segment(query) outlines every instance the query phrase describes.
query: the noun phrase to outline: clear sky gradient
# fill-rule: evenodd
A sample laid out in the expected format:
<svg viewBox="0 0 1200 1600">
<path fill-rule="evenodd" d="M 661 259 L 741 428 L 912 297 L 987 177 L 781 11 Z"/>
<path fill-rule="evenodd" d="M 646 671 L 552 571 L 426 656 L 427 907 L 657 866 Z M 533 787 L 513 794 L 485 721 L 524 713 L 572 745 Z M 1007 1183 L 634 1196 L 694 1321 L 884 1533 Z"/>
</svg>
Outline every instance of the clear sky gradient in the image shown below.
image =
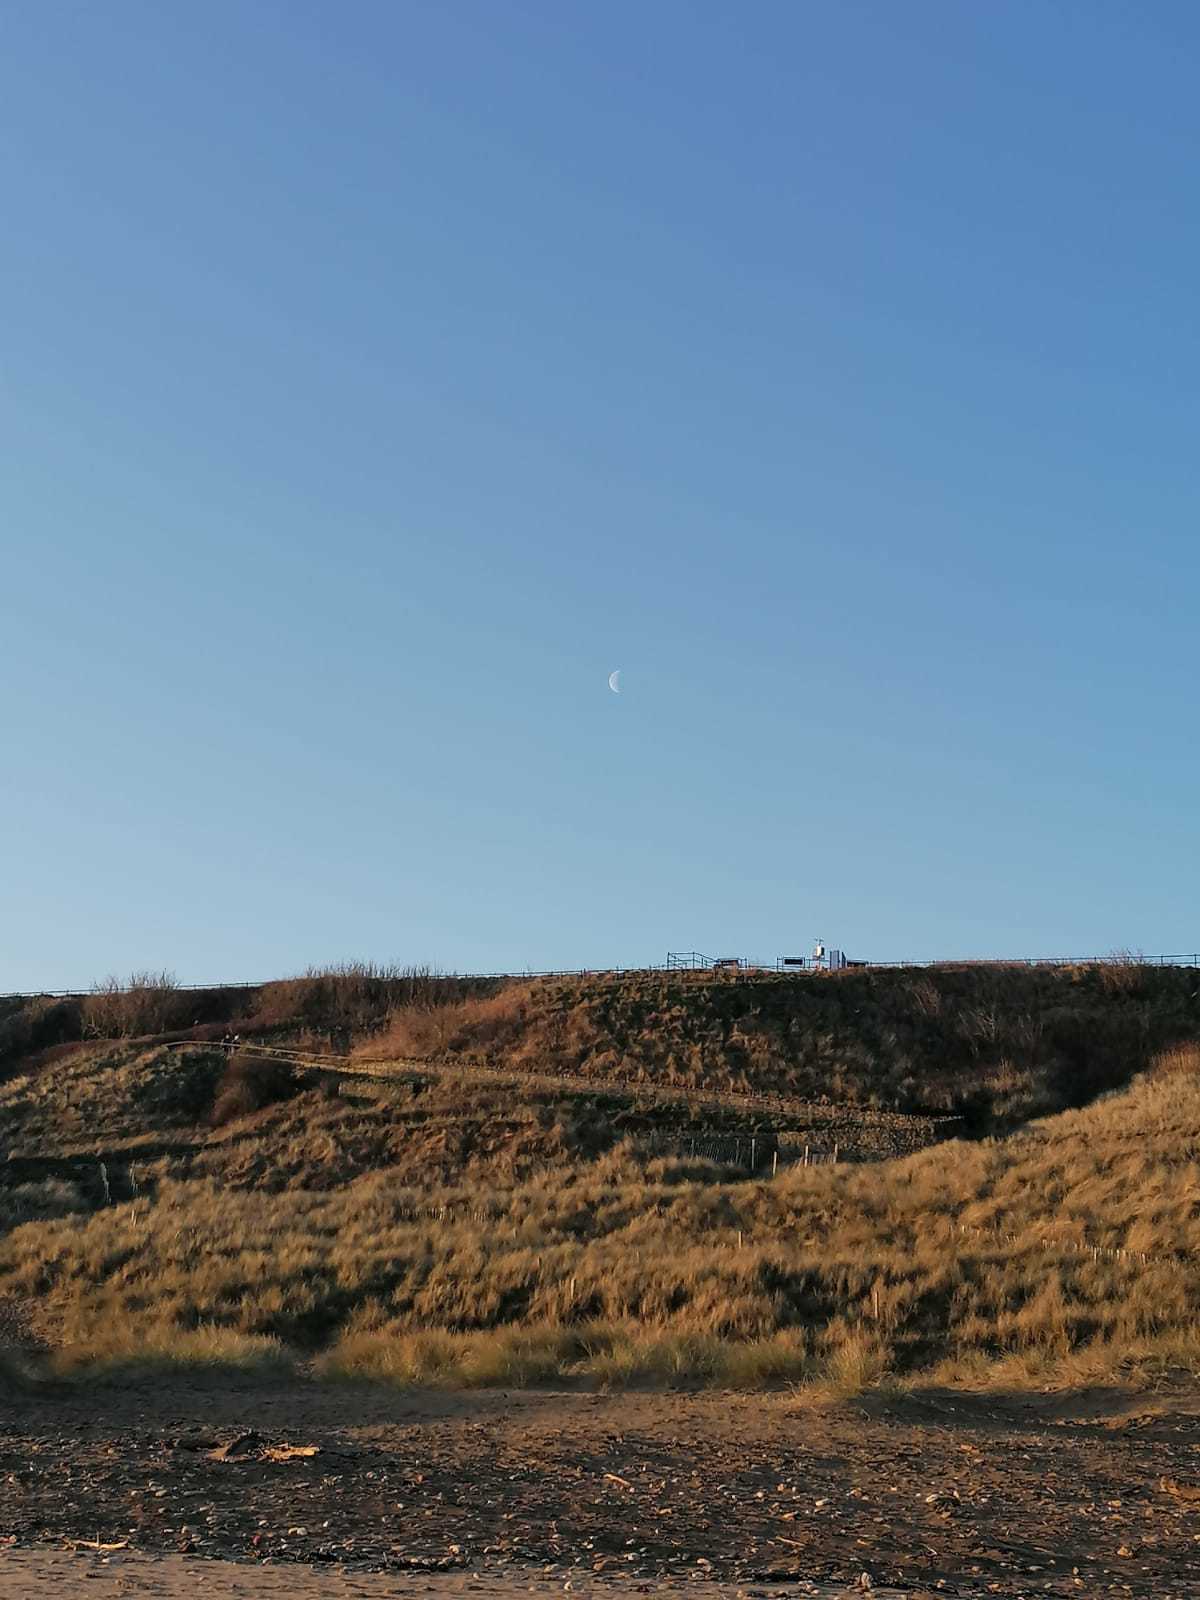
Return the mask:
<svg viewBox="0 0 1200 1600">
<path fill-rule="evenodd" d="M 1200 274 L 1200 15 L 1191 4 L 1006 0 L 1006 4 L 497 0 L 39 3 L 6 5 L 0 24 L 0 684 L 0 989 L 73 985 L 147 966 L 194 980 L 272 977 L 328 960 L 371 958 L 480 970 L 658 961 L 669 947 L 765 957 L 806 950 L 814 936 L 874 958 L 1190 950 L 1196 947 Z"/>
</svg>

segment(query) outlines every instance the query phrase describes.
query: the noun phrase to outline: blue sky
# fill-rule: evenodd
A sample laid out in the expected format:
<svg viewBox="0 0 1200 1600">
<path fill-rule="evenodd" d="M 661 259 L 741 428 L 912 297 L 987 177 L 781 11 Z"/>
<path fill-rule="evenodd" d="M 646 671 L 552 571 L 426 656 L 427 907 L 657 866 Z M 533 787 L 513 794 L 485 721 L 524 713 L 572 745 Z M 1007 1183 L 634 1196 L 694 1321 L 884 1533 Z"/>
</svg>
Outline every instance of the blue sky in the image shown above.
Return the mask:
<svg viewBox="0 0 1200 1600">
<path fill-rule="evenodd" d="M 674 947 L 765 957 L 807 949 L 813 935 L 874 958 L 1190 950 L 1196 943 L 1198 365 L 1200 16 L 1188 5 L 883 3 L 350 3 L 43 3 L 6 8 L 0 57 L 0 452 L 0 988 L 68 986 L 149 965 L 195 980 L 266 977 L 359 956 L 473 970 L 650 962 Z"/>
</svg>

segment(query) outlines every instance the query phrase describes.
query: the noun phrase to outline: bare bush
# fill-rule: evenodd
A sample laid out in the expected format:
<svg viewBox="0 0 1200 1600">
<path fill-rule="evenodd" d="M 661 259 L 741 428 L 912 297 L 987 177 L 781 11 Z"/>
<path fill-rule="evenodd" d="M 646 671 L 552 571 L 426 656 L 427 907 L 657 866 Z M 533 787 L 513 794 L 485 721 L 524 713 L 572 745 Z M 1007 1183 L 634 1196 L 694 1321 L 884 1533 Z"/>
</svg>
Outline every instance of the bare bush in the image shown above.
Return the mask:
<svg viewBox="0 0 1200 1600">
<path fill-rule="evenodd" d="M 91 993 L 82 1000 L 82 1029 L 85 1037 L 104 1038 L 128 1038 L 161 1033 L 179 1025 L 182 1012 L 180 992 L 174 974 L 165 972 L 136 972 L 127 980 L 112 976 L 94 985 Z"/>
<path fill-rule="evenodd" d="M 1120 950 L 1112 953 L 1098 968 L 1103 987 L 1110 992 L 1122 994 L 1134 994 L 1141 987 L 1146 969 L 1144 958 L 1141 953 L 1128 950 Z"/>
<path fill-rule="evenodd" d="M 360 1036 L 378 1031 L 392 1011 L 402 1007 L 427 1013 L 496 987 L 493 980 L 442 976 L 429 967 L 385 965 L 368 962 L 351 962 L 323 968 L 310 968 L 302 976 L 266 984 L 258 994 L 252 1023 L 267 1026 L 303 1024 L 310 1028 Z"/>
<path fill-rule="evenodd" d="M 0 1063 L 17 1060 L 22 1056 L 78 1040 L 82 1031 L 79 1001 L 45 996 L 31 996 L 12 1005 L 0 1017 Z"/>
</svg>

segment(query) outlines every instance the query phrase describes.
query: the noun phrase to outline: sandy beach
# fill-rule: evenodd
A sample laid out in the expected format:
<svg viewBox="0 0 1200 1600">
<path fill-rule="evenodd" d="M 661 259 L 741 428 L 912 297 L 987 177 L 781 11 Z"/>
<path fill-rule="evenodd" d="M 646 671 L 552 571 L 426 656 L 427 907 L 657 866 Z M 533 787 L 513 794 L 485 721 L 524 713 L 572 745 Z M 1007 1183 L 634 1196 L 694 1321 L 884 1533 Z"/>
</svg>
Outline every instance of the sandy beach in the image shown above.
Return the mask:
<svg viewBox="0 0 1200 1600">
<path fill-rule="evenodd" d="M 1016 1596 L 1111 1593 L 1167 1599 L 1200 1593 L 1200 1512 L 1187 1491 L 1200 1475 L 1200 1407 L 1194 1395 L 969 1396 L 939 1392 L 812 1411 L 782 1393 L 431 1393 L 363 1384 L 270 1383 L 215 1377 L 35 1390 L 10 1396 L 0 1423 L 0 1578 L 5 1596 L 78 1593 L 176 1596 L 202 1582 L 209 1595 L 382 1595 L 550 1592 L 646 1593 L 679 1587 L 694 1595 L 863 1590 Z"/>
</svg>

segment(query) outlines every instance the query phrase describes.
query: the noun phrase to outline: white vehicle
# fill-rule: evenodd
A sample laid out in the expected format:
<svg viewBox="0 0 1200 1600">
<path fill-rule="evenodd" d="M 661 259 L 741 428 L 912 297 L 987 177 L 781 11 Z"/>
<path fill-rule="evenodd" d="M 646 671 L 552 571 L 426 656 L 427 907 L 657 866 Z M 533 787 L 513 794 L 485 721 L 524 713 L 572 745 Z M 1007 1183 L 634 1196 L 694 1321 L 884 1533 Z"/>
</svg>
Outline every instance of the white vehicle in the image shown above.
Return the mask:
<svg viewBox="0 0 1200 1600">
<path fill-rule="evenodd" d="M 814 947 L 812 965 L 816 970 L 839 971 L 844 969 L 848 964 L 843 951 L 835 948 L 827 948 L 823 940 L 816 940 Z"/>
</svg>

